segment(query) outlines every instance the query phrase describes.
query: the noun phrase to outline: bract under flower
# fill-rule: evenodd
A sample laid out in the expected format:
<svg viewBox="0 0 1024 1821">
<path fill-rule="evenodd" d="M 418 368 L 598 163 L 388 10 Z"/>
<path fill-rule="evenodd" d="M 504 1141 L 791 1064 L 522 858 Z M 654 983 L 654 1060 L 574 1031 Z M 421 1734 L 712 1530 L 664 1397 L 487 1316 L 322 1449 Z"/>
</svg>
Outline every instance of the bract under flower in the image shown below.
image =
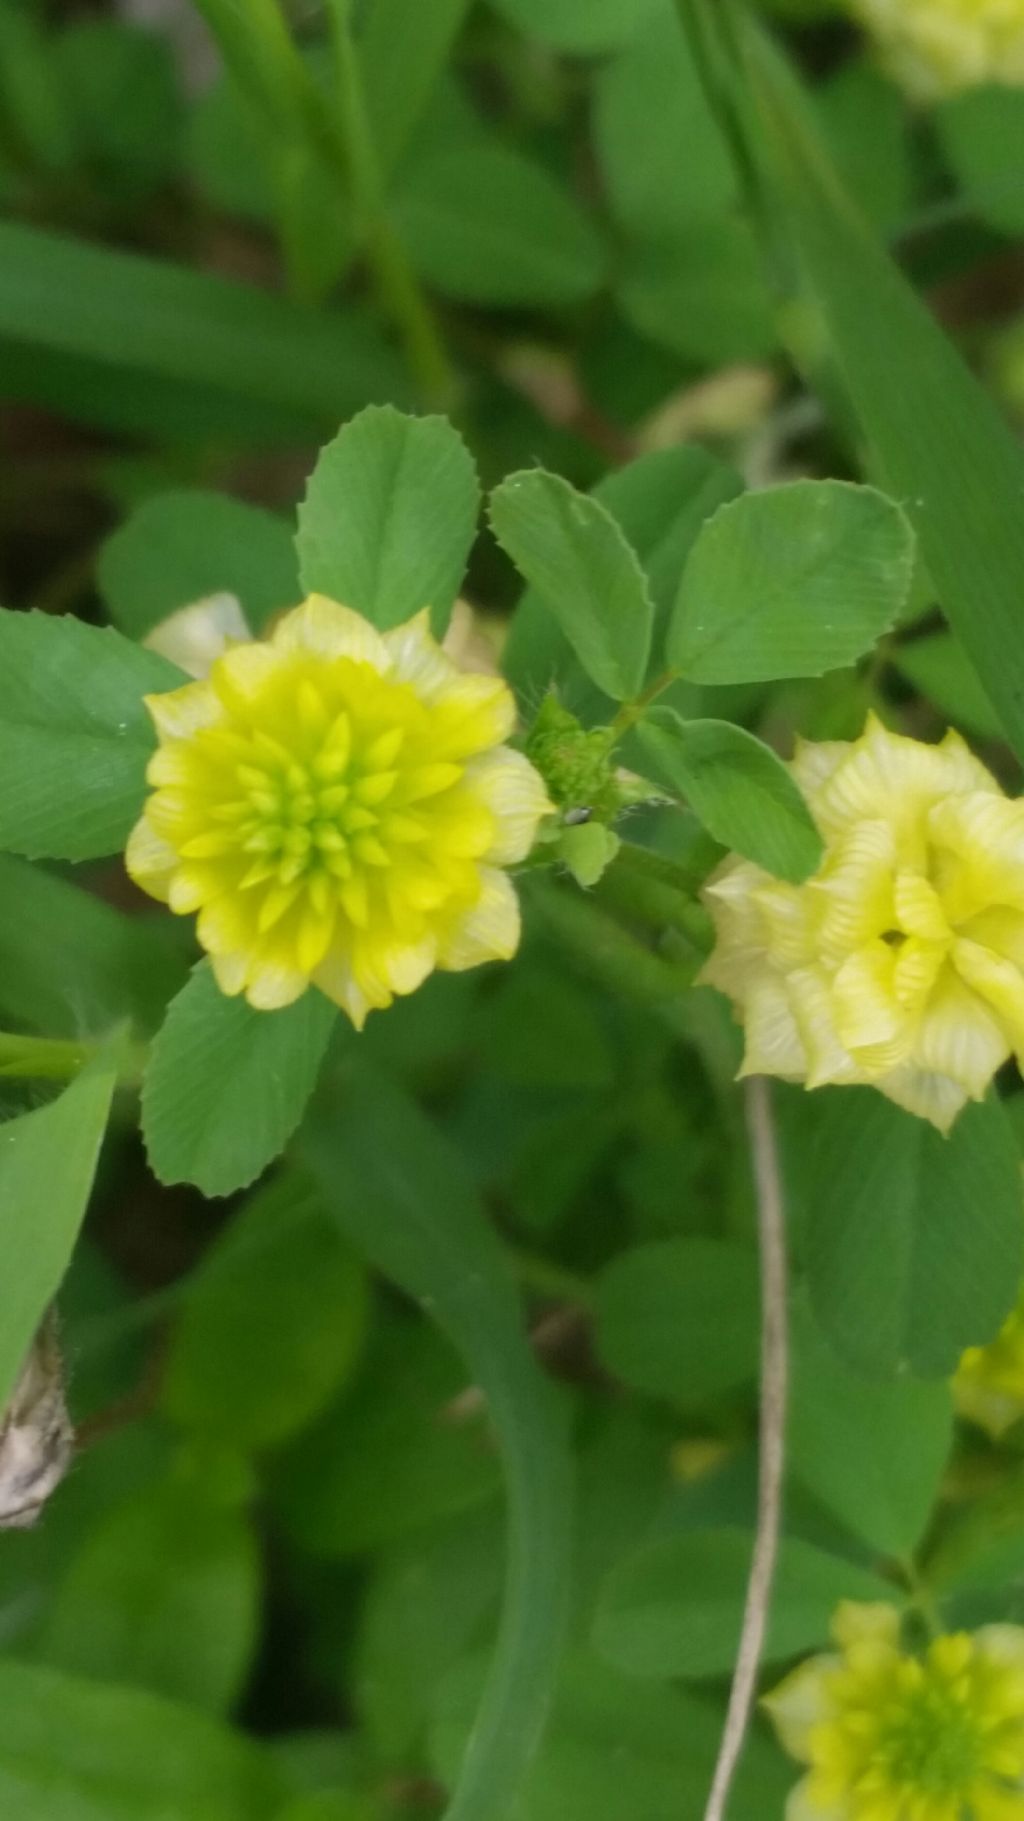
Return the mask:
<svg viewBox="0 0 1024 1821">
<path fill-rule="evenodd" d="M 524 756 L 503 744 L 515 724 L 512 695 L 500 678 L 460 673 L 431 638 L 425 613 L 384 635 L 352 611 L 318 595 L 280 619 L 269 642 L 233 645 L 217 658 L 207 679 L 146 700 L 161 742 L 146 773 L 153 790 L 128 844 L 126 862 L 134 880 L 180 915 L 198 912 L 197 930 L 223 992 L 244 995 L 260 1010 L 286 1006 L 314 983 L 361 1025 L 369 1011 L 415 989 L 435 967 L 457 970 L 513 954 L 519 941 L 519 904 L 505 868 L 525 858 L 549 803 L 541 780 Z"/>
</svg>

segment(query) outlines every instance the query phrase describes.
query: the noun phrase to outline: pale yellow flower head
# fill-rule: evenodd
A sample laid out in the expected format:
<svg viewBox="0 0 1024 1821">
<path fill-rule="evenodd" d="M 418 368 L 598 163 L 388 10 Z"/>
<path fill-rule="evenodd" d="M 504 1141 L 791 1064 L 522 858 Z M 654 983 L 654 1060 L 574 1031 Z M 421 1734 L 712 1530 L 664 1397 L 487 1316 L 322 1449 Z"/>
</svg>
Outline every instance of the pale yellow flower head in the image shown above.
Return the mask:
<svg viewBox="0 0 1024 1821">
<path fill-rule="evenodd" d="M 414 990 L 434 968 L 458 970 L 515 953 L 520 932 L 518 898 L 504 868 L 525 859 L 549 802 L 542 781 L 525 757 L 504 744 L 515 723 L 514 699 L 500 678 L 460 673 L 430 636 L 426 613 L 383 635 L 353 611 L 315 594 L 281 619 L 269 641 L 231 645 L 215 660 L 207 678 L 146 700 L 160 739 L 146 776 L 153 790 L 127 845 L 127 869 L 142 888 L 180 914 L 198 913 L 197 932 L 225 994 L 244 994 L 257 1009 L 283 1008 L 314 983 L 361 1027 L 368 1012 Z"/>
<path fill-rule="evenodd" d="M 787 1677 L 764 1701 L 785 1749 L 809 1769 L 789 1797 L 785 1821 L 1021 1821 L 1024 1816 L 1024 1628 L 999 1624 L 935 1639 L 919 1657 L 901 1649 L 899 1615 L 892 1607 L 843 1604 L 832 1625 L 836 1651 L 813 1658 Z"/>
<path fill-rule="evenodd" d="M 1009 1315 L 995 1339 L 985 1346 L 972 1347 L 963 1354 L 953 1380 L 954 1399 L 958 1412 L 976 1423 L 996 1439 L 1024 1417 L 1024 1292 L 1023 1288 L 1016 1307 Z"/>
<path fill-rule="evenodd" d="M 872 717 L 859 741 L 802 744 L 791 767 L 826 844 L 817 874 L 801 886 L 783 883 L 750 862 L 730 857 L 712 877 L 705 896 L 716 927 L 716 945 L 701 977 L 730 996 L 746 1029 L 743 1074 L 762 1073 L 815 1087 L 831 1083 L 872 1084 L 898 1104 L 947 1130 L 967 1099 L 981 1099 L 994 1073 L 1011 1054 L 1024 1055 L 1024 801 L 1008 801 L 991 775 L 953 731 L 936 747 L 893 734 Z"/>
<path fill-rule="evenodd" d="M 969 87 L 988 83 L 1014 85 L 1024 84 L 1024 0 L 848 0 L 852 10 L 881 46 L 889 69 L 911 94 L 927 100 Z"/>
</svg>

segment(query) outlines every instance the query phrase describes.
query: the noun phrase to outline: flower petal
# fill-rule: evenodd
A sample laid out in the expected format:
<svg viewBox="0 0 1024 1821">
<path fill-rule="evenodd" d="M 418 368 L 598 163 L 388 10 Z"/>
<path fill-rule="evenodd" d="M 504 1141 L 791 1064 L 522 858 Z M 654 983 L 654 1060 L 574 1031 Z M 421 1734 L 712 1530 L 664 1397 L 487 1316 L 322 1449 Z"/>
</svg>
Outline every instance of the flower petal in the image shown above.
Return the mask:
<svg viewBox="0 0 1024 1821">
<path fill-rule="evenodd" d="M 1011 1047 L 998 1021 L 979 996 L 964 984 L 949 966 L 942 973 L 921 1017 L 911 1059 L 914 1067 L 950 1080 L 970 1098 L 981 1099 L 993 1074 L 1007 1058 Z"/>
<path fill-rule="evenodd" d="M 493 815 L 498 827 L 483 857 L 486 861 L 499 865 L 515 864 L 525 859 L 532 848 L 540 820 L 554 809 L 541 777 L 525 755 L 503 746 L 471 760 L 464 771 L 465 783 Z"/>
<path fill-rule="evenodd" d="M 155 899 L 165 902 L 169 900 L 171 882 L 178 863 L 177 851 L 153 828 L 144 814 L 131 831 L 125 851 L 125 867 L 133 881 Z"/>
<path fill-rule="evenodd" d="M 758 1074 L 766 1074 L 796 1081 L 803 1079 L 807 1070 L 807 1053 L 796 1024 L 784 983 L 778 977 L 768 972 L 752 983 L 744 1002 L 745 1049 L 740 1078 Z"/>
<path fill-rule="evenodd" d="M 421 700 L 430 703 L 438 699 L 461 673 L 431 634 L 429 610 L 425 609 L 410 620 L 384 633 L 383 643 L 388 652 L 394 677 L 411 685 Z"/>
<path fill-rule="evenodd" d="M 178 689 L 143 698 L 160 739 L 186 739 L 201 729 L 215 725 L 223 716 L 222 706 L 215 691 L 207 680 L 185 685 Z"/>
<path fill-rule="evenodd" d="M 382 635 L 362 615 L 320 594 L 311 594 L 304 603 L 287 614 L 279 621 L 272 635 L 271 645 L 279 652 L 309 652 L 326 658 L 347 658 L 368 664 L 382 674 L 387 674 L 391 667 L 391 657 Z"/>
<path fill-rule="evenodd" d="M 811 1762 L 810 1736 L 814 1728 L 830 1717 L 832 1705 L 828 1695 L 829 1678 L 841 1664 L 841 1659 L 833 1655 L 818 1655 L 803 1663 L 762 1699 L 760 1704 L 768 1714 L 785 1749 L 793 1757 L 803 1762 Z"/>
<path fill-rule="evenodd" d="M 518 948 L 521 928 L 520 908 L 515 890 L 507 874 L 482 865 L 480 872 L 482 886 L 479 899 L 440 942 L 437 965 L 449 971 L 460 971 L 494 959 L 509 960 Z"/>
<path fill-rule="evenodd" d="M 251 641 L 253 636 L 237 597 L 231 593 L 224 592 L 211 595 L 180 609 L 157 624 L 144 639 L 144 645 L 170 659 L 189 675 L 198 678 L 206 677 L 214 661 L 221 655 L 228 644 Z"/>
</svg>

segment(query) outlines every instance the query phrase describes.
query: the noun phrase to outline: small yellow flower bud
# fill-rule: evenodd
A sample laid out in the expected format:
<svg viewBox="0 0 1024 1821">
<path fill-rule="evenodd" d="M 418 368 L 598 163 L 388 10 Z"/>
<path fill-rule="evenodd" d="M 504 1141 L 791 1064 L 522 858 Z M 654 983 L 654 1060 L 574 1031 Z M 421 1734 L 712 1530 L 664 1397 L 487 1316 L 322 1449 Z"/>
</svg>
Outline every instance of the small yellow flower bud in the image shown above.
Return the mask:
<svg viewBox="0 0 1024 1821">
<path fill-rule="evenodd" d="M 314 983 L 361 1027 L 368 1012 L 414 990 L 434 968 L 458 970 L 515 953 L 519 938 L 519 904 L 505 869 L 525 858 L 550 804 L 542 781 L 526 758 L 503 743 L 515 724 L 514 700 L 501 678 L 460 672 L 431 637 L 425 613 L 383 635 L 355 613 L 319 595 L 280 619 L 269 641 L 228 645 L 203 680 L 146 700 L 160 739 L 146 776 L 153 789 L 127 847 L 126 864 L 136 882 L 179 914 L 198 912 L 197 934 L 225 994 L 243 994 L 258 1010 L 288 1006 Z"/>
<path fill-rule="evenodd" d="M 967 1099 L 981 1099 L 994 1073 L 1011 1054 L 1024 1055 L 1024 801 L 1008 801 L 993 778 L 953 731 L 936 747 L 891 734 L 873 717 L 858 741 L 802 744 L 791 767 L 826 844 L 817 874 L 800 886 L 778 881 L 752 863 L 730 857 L 713 876 L 705 893 L 718 939 L 701 978 L 727 993 L 745 1024 L 746 1045 L 742 1073 L 774 1075 L 812 1088 L 831 1083 L 871 1083 L 898 1104 L 946 1131 Z"/>
<path fill-rule="evenodd" d="M 879 43 L 889 67 L 910 93 L 925 100 L 968 87 L 988 83 L 1024 85 L 1024 0 L 849 0 L 852 10 Z"/>
<path fill-rule="evenodd" d="M 787 1751 L 809 1769 L 790 1797 L 786 1815 L 797 1821 L 987 1821 L 1009 1821 L 1024 1814 L 1024 1627 L 998 1624 L 935 1639 L 920 1658 L 901 1649 L 899 1617 L 895 1609 L 843 1605 L 835 1617 L 835 1652 L 811 1659 L 786 1678 L 763 1702 Z"/>
</svg>

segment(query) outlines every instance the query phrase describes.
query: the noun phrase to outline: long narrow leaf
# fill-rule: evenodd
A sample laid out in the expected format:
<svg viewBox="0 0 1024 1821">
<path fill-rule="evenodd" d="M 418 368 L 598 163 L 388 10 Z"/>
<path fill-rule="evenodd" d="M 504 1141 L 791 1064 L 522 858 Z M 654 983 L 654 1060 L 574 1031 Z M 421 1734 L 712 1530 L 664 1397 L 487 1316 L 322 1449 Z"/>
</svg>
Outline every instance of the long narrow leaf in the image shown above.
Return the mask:
<svg viewBox="0 0 1024 1821">
<path fill-rule="evenodd" d="M 732 142 L 741 144 L 753 118 L 759 143 L 746 143 L 747 163 L 769 172 L 772 219 L 765 224 L 777 244 L 796 253 L 826 329 L 834 364 L 870 447 L 875 476 L 903 505 L 918 531 L 923 557 L 939 597 L 1018 753 L 1024 755 L 1024 639 L 1020 638 L 1024 559 L 1024 456 L 994 406 L 850 199 L 815 131 L 801 93 L 778 52 L 746 14 L 718 11 L 718 0 L 703 0 L 704 23 L 719 32 L 718 49 L 734 45 Z"/>
<path fill-rule="evenodd" d="M 558 1406 L 523 1337 L 518 1300 L 477 1194 L 457 1155 L 401 1091 L 362 1064 L 339 1083 L 339 1104 L 318 1109 L 306 1127 L 300 1147 L 344 1233 L 376 1266 L 426 1307 L 457 1346 L 485 1398 L 503 1455 L 510 1506 L 505 1608 L 497 1649 L 459 1780 L 444 1821 L 503 1821 L 537 1746 L 549 1707 L 560 1654 L 567 1583 L 570 1489 L 565 1436 Z"/>
</svg>

